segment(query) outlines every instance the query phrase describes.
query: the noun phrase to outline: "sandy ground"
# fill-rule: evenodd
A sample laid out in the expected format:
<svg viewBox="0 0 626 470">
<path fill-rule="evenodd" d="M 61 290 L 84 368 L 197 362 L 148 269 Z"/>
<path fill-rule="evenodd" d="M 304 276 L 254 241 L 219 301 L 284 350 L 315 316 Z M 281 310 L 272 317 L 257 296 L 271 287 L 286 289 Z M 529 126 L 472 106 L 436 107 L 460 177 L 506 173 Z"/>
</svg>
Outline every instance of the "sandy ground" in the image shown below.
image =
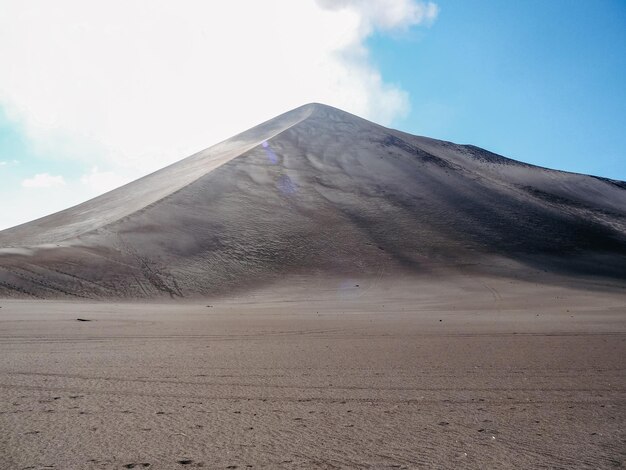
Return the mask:
<svg viewBox="0 0 626 470">
<path fill-rule="evenodd" d="M 626 293 L 593 292 L 484 279 L 456 286 L 392 284 L 366 290 L 346 282 L 320 290 L 317 295 L 294 294 L 291 298 L 276 290 L 200 304 L 133 304 L 0 301 L 0 469 L 198 468 L 612 468 L 626 465 Z"/>
</svg>

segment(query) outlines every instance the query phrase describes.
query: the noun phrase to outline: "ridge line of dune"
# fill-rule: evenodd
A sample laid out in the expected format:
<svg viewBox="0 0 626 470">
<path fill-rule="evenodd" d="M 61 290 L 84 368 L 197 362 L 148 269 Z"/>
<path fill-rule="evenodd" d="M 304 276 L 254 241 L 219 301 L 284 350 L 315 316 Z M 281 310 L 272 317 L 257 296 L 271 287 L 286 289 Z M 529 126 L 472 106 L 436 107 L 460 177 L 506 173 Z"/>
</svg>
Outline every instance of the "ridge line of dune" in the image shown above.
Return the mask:
<svg viewBox="0 0 626 470">
<path fill-rule="evenodd" d="M 208 174 L 235 159 L 240 157 L 256 147 L 263 142 L 271 139 L 283 133 L 306 120 L 311 116 L 315 108 L 316 104 L 307 104 L 301 108 L 309 108 L 301 118 L 267 137 L 257 141 L 253 144 L 246 146 L 242 151 L 211 168 L 199 174 L 196 178 L 173 190 L 167 194 L 145 205 L 122 216 L 97 227 L 93 228 L 74 236 L 67 238 L 61 241 L 79 238 L 94 231 L 105 229 L 110 226 L 116 223 L 159 203 L 164 200 L 170 197 L 199 180 Z M 192 158 L 207 150 L 224 143 L 236 137 L 241 134 L 236 135 L 186 158 Z M 255 128 L 253 126 L 249 131 Z"/>
<path fill-rule="evenodd" d="M 5 236 L 2 244 L 3 248 L 18 246 L 41 247 L 48 244 L 66 242 L 111 225 L 154 204 L 167 198 L 218 168 L 251 150 L 264 141 L 273 138 L 309 118 L 316 108 L 315 104 L 308 104 L 282 114 L 187 157 L 129 183 L 71 207 L 13 227 L 0 231 L 0 240 Z M 115 207 L 109 197 L 113 193 L 121 194 L 128 185 L 135 185 L 136 189 L 143 187 L 135 196 L 148 198 L 141 205 L 118 214 L 112 214 L 109 220 L 96 221 L 104 206 L 104 213 Z M 68 233 L 53 234 L 59 224 L 54 220 L 67 214 L 80 209 L 85 218 L 82 223 L 78 223 L 76 228 Z M 178 170 L 182 183 L 165 185 L 158 180 L 164 171 L 173 169 Z M 240 138 L 245 141 L 246 134 L 259 132 L 264 135 L 251 139 L 253 142 L 238 149 L 231 150 L 234 154 L 228 158 L 228 145 L 236 144 Z M 39 232 L 48 233 L 48 237 L 25 241 L 33 226 L 38 226 Z M 210 168 L 206 170 L 192 168 L 204 163 Z M 280 119 L 289 119 L 290 114 L 294 115 L 289 123 L 281 123 Z M 271 127 L 263 134 L 263 126 Z M 273 125 L 278 128 L 271 133 Z M 191 174 L 195 169 L 198 174 Z M 155 181 L 157 189 L 153 189 Z M 98 203 L 98 208 L 96 213 L 95 208 Z M 86 221 L 91 218 L 91 224 Z"/>
</svg>

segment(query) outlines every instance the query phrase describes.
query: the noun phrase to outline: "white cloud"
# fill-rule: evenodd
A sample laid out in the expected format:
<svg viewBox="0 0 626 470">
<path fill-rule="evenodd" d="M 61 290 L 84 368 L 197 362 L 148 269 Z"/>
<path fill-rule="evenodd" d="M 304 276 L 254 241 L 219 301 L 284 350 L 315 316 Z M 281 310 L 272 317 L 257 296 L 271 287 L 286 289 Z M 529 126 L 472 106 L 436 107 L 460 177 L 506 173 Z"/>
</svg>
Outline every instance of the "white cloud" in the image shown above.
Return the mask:
<svg viewBox="0 0 626 470">
<path fill-rule="evenodd" d="M 98 167 L 94 166 L 91 171 L 80 178 L 81 183 L 96 193 L 103 193 L 111 190 L 130 182 L 130 179 L 111 171 L 100 171 Z"/>
<path fill-rule="evenodd" d="M 365 39 L 376 30 L 389 31 L 432 22 L 437 13 L 436 5 L 415 0 L 241 0 L 226 2 L 149 0 L 94 2 L 78 0 L 36 1 L 4 0 L 0 17 L 0 54 L 4 64 L 0 79 L 0 103 L 11 118 L 19 123 L 42 154 L 60 155 L 137 176 L 150 172 L 289 109 L 311 101 L 325 102 L 388 125 L 408 110 L 408 95 L 396 86 L 387 83 L 369 60 Z M 113 175 L 88 175 L 85 184 L 111 186 Z"/>
<path fill-rule="evenodd" d="M 66 184 L 63 176 L 53 176 L 47 173 L 40 173 L 42 174 L 37 174 L 31 178 L 24 179 L 22 182 L 22 186 L 26 188 L 50 188 L 62 186 Z"/>
<path fill-rule="evenodd" d="M 377 28 L 384 30 L 390 30 L 400 28 L 406 28 L 413 25 L 422 23 L 431 24 L 437 16 L 439 11 L 438 6 L 432 2 L 416 2 L 412 0 L 317 0 L 318 5 L 331 10 L 353 9 L 360 15 L 365 34 L 370 33 L 372 29 Z"/>
</svg>

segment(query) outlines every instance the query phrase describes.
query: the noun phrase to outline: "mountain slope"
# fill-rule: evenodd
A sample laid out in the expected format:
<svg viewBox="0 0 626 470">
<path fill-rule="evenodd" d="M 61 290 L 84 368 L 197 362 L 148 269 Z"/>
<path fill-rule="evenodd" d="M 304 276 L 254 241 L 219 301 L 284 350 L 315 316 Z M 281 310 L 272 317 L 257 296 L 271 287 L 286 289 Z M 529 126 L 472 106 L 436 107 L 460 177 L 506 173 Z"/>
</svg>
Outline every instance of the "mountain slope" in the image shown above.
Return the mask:
<svg viewBox="0 0 626 470">
<path fill-rule="evenodd" d="M 213 295 L 298 275 L 308 278 L 426 275 L 437 276 L 470 273 L 532 277 L 537 269 L 565 276 L 601 277 L 622 283 L 626 278 L 626 183 L 534 167 L 476 148 L 396 132 L 325 105 L 310 104 L 289 112 L 178 163 L 83 204 L 0 233 L 0 296 L 135 298 L 160 296 L 187 297 Z"/>
</svg>

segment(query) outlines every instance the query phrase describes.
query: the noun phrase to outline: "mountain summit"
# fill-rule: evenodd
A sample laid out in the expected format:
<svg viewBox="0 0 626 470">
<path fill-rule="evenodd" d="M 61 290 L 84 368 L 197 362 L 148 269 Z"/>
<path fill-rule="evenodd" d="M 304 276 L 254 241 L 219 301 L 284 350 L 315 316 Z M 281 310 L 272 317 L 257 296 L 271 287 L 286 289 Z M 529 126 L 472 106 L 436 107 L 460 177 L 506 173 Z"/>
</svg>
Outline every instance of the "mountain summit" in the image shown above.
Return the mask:
<svg viewBox="0 0 626 470">
<path fill-rule="evenodd" d="M 559 278 L 598 279 L 621 283 L 626 279 L 626 182 L 546 169 L 518 162 L 470 145 L 458 145 L 388 129 L 329 106 L 308 103 L 139 180 L 64 211 L 0 232 L 0 296 L 116 298 L 181 297 L 209 296 L 288 279 L 348 278 L 353 279 L 402 276 L 494 275 L 532 278 L 537 273 L 550 273 Z"/>
</svg>

